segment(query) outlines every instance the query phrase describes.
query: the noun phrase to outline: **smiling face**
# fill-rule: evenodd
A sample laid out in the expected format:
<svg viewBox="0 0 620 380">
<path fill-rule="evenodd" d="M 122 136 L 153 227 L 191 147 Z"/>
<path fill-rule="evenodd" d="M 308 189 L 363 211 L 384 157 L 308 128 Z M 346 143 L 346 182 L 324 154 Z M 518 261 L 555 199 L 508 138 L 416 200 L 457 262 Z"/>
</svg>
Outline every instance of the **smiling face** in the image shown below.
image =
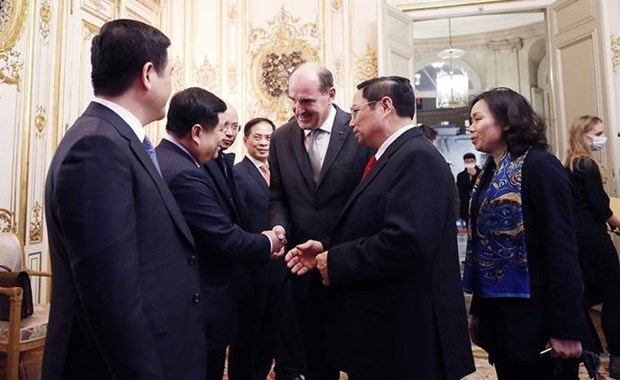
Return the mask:
<svg viewBox="0 0 620 380">
<path fill-rule="evenodd" d="M 260 122 L 252 126 L 249 136 L 244 137 L 244 143 L 250 156 L 262 162 L 267 162 L 269 154 L 269 147 L 271 136 L 273 132 L 272 126 L 266 122 Z"/>
<path fill-rule="evenodd" d="M 503 153 L 506 148 L 504 141 L 502 137 L 503 126 L 498 124 L 490 110 L 485 100 L 479 100 L 472 108 L 470 113 L 471 123 L 470 129 L 471 135 L 471 140 L 473 144 L 478 151 L 487 153 L 495 157 L 499 157 Z"/>
<path fill-rule="evenodd" d="M 217 158 L 220 150 L 219 148 L 225 136 L 224 128 L 225 128 L 223 113 L 219 113 L 218 116 L 219 121 L 215 127 L 210 129 L 204 128 L 197 124 L 193 127 L 191 132 L 194 143 L 194 148 L 192 154 L 198 163 L 203 164 L 210 160 Z"/>
<path fill-rule="evenodd" d="M 289 80 L 289 88 L 288 95 L 291 102 L 292 110 L 299 125 L 303 129 L 314 129 L 319 127 L 328 117 L 331 110 L 333 100 L 335 96 L 335 90 L 333 87 L 325 91 L 321 91 L 321 86 L 319 78 L 316 72 L 305 70 L 301 70 L 293 73 Z"/>
<path fill-rule="evenodd" d="M 369 101 L 363 97 L 363 93 L 361 89 L 355 93 L 352 101 L 351 112 L 352 118 L 349 125 L 352 129 L 358 142 L 366 146 L 373 148 L 379 148 L 385 137 L 382 126 L 383 121 L 381 113 L 379 109 L 381 105 L 379 101 Z"/>
<path fill-rule="evenodd" d="M 229 104 L 227 104 L 227 109 L 223 115 L 224 131 L 225 135 L 220 145 L 222 150 L 226 150 L 233 144 L 236 139 L 237 135 L 239 131 L 239 121 L 237 112 L 235 108 Z"/>
</svg>

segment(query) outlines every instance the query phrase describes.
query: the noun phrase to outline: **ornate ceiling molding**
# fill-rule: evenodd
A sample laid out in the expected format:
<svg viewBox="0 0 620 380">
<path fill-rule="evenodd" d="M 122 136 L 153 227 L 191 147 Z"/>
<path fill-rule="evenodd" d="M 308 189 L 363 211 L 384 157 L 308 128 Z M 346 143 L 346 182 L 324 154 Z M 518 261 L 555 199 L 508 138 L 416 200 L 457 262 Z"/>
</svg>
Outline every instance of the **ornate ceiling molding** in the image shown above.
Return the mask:
<svg viewBox="0 0 620 380">
<path fill-rule="evenodd" d="M 307 61 L 318 61 L 321 41 L 321 37 L 316 23 L 310 23 L 300 24 L 300 18 L 296 18 L 283 7 L 273 20 L 268 22 L 268 28 L 255 28 L 251 30 L 249 40 L 248 51 L 251 58 L 251 71 L 250 86 L 256 100 L 254 108 L 263 110 L 263 114 L 270 111 L 269 117 L 277 123 L 285 122 L 291 115 L 290 105 L 287 97 L 288 79 L 297 66 Z"/>
</svg>

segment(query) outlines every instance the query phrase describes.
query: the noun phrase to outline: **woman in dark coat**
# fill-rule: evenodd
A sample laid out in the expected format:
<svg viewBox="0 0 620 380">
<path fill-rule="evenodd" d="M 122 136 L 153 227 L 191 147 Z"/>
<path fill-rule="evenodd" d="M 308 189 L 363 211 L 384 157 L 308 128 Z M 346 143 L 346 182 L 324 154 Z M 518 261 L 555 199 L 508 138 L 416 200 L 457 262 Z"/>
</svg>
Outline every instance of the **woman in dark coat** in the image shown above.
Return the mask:
<svg viewBox="0 0 620 380">
<path fill-rule="evenodd" d="M 603 187 L 602 170 L 594 159 L 592 152 L 603 148 L 606 141 L 604 124 L 601 119 L 595 116 L 585 115 L 574 120 L 570 127 L 569 146 L 564 164 L 567 170 L 574 190 L 575 220 L 579 257 L 585 284 L 585 299 L 588 307 L 602 303 L 602 325 L 610 356 L 610 364 L 609 373 L 612 378 L 620 378 L 620 266 L 617 252 L 607 231 L 607 225 L 617 231 L 620 226 L 620 218 L 613 214 L 609 206 L 610 201 Z"/>
<path fill-rule="evenodd" d="M 582 353 L 582 342 L 590 337 L 583 303 L 582 280 L 579 266 L 572 212 L 572 193 L 568 176 L 561 164 L 548 150 L 543 121 L 533 110 L 525 98 L 508 88 L 498 88 L 480 94 L 473 100 L 470 113 L 472 142 L 477 150 L 486 153 L 490 156 L 476 182 L 471 197 L 468 247 L 463 281 L 466 292 L 473 293 L 470 329 L 472 340 L 488 352 L 490 361 L 495 367 L 499 379 L 557 379 L 557 368 L 571 367 L 570 375 L 561 378 L 576 378 L 576 361 Z M 547 347 L 552 348 L 546 355 L 540 355 Z M 573 359 L 570 367 L 564 359 Z"/>
</svg>

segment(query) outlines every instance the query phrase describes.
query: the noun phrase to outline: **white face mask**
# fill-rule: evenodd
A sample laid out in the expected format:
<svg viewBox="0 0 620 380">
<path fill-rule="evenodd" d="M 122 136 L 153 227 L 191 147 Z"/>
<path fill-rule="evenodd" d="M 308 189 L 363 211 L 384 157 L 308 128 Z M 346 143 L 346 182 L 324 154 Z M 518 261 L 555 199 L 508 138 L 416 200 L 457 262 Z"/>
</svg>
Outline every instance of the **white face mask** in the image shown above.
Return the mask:
<svg viewBox="0 0 620 380">
<path fill-rule="evenodd" d="M 590 146 L 593 152 L 594 151 L 602 150 L 606 143 L 607 139 L 607 137 L 603 136 L 596 136 L 592 137 L 592 142 Z"/>
<path fill-rule="evenodd" d="M 475 168 L 475 163 L 466 163 L 468 164 L 464 164 L 465 168 L 467 169 L 471 169 Z"/>
</svg>

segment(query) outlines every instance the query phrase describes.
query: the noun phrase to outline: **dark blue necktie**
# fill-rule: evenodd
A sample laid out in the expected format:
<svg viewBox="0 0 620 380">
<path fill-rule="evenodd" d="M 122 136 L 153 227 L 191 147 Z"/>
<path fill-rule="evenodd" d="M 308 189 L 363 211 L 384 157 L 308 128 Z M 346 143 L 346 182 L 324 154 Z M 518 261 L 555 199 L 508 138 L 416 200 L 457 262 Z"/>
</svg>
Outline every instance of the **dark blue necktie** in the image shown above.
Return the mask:
<svg viewBox="0 0 620 380">
<path fill-rule="evenodd" d="M 148 136 L 145 136 L 144 141 L 143 139 L 143 144 L 150 158 L 160 175 L 161 177 L 161 171 L 158 162 L 155 150 Z"/>
</svg>

